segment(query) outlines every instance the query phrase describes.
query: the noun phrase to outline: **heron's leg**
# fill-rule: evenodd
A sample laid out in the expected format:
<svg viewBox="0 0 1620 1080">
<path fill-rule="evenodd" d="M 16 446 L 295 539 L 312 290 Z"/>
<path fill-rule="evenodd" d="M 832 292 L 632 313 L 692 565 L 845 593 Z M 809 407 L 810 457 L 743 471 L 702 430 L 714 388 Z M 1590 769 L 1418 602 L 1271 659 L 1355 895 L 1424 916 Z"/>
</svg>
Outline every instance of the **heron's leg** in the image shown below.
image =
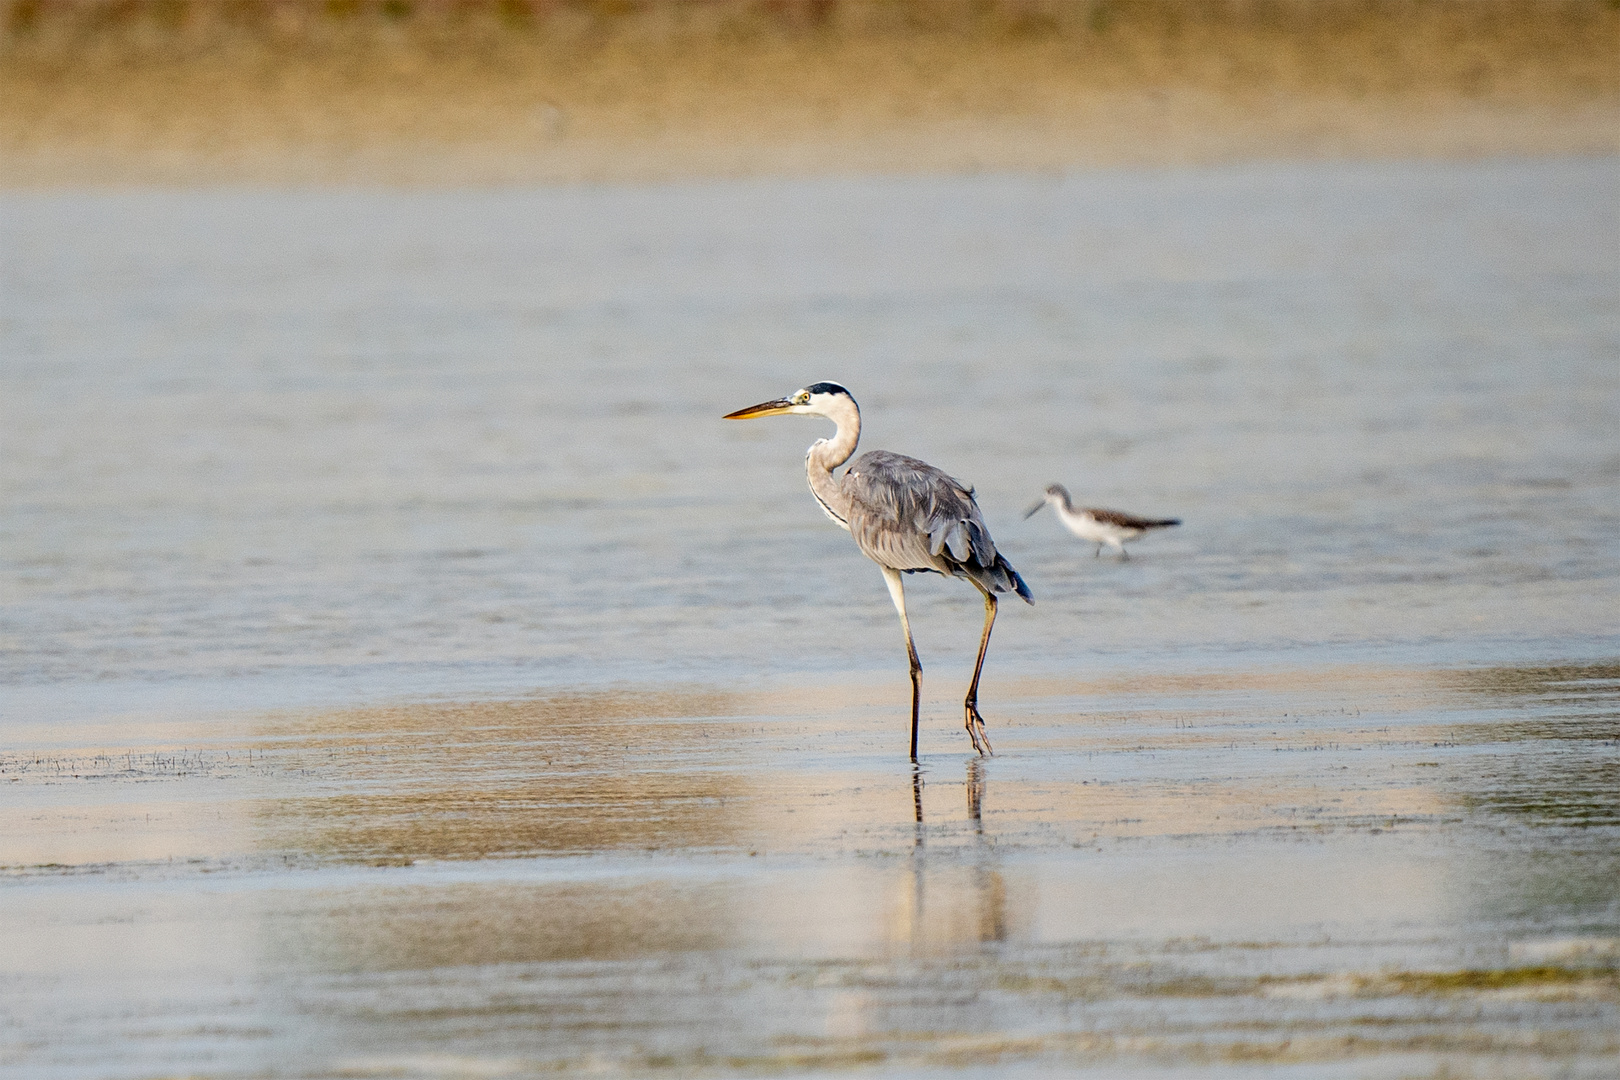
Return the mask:
<svg viewBox="0 0 1620 1080">
<path fill-rule="evenodd" d="M 975 585 L 984 597 L 986 616 L 973 677 L 965 702 L 965 725 L 975 750 L 982 755 L 992 752 L 982 717 L 977 710 L 976 701 L 980 677 L 997 610 L 996 596 L 975 581 Z"/>
<path fill-rule="evenodd" d="M 882 567 L 886 583 L 900 619 L 906 642 L 912 688 L 910 756 L 915 763 L 917 757 L 921 666 L 914 644 L 906 611 L 901 572 L 887 567 Z"/>
</svg>

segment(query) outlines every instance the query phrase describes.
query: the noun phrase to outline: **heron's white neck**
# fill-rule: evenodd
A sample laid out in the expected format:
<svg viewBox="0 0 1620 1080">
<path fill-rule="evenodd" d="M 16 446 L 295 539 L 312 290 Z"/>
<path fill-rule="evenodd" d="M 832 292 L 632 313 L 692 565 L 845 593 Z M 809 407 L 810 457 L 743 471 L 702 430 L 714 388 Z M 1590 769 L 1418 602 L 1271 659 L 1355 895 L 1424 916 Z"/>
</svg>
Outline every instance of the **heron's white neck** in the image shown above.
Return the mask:
<svg viewBox="0 0 1620 1080">
<path fill-rule="evenodd" d="M 810 446 L 806 455 L 806 469 L 809 486 L 823 508 L 834 521 L 847 529 L 851 501 L 833 475 L 833 470 L 844 463 L 853 455 L 859 440 L 860 420 L 858 408 L 852 400 L 840 396 L 826 403 L 824 415 L 838 426 L 832 439 L 820 439 Z"/>
</svg>

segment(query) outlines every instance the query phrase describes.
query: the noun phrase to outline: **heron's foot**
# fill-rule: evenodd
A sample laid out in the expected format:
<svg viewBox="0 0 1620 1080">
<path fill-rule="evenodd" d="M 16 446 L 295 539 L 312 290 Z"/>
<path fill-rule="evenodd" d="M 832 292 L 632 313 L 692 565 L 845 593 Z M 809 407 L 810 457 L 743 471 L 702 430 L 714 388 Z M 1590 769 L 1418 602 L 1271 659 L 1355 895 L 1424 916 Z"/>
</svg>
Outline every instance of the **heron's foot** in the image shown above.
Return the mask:
<svg viewBox="0 0 1620 1080">
<path fill-rule="evenodd" d="M 993 751 L 985 729 L 985 725 L 982 717 L 976 708 L 976 701 L 970 699 L 965 702 L 965 727 L 975 750 L 982 756 L 992 755 Z"/>
</svg>

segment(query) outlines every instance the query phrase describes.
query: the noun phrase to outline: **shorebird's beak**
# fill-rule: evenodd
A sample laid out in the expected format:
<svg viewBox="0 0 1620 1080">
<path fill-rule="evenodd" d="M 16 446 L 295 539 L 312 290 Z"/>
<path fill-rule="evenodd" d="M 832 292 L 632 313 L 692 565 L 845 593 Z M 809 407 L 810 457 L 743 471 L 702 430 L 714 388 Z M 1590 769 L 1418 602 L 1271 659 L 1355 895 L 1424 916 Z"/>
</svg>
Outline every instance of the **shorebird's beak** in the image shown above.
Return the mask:
<svg viewBox="0 0 1620 1080">
<path fill-rule="evenodd" d="M 795 404 L 791 399 L 782 398 L 754 405 L 725 415 L 723 419 L 747 419 L 782 414 L 790 412 Z"/>
<path fill-rule="evenodd" d="M 1028 519 L 1041 510 L 1046 504 L 1046 500 L 1044 499 L 1035 504 L 1023 514 L 1024 519 Z"/>
</svg>

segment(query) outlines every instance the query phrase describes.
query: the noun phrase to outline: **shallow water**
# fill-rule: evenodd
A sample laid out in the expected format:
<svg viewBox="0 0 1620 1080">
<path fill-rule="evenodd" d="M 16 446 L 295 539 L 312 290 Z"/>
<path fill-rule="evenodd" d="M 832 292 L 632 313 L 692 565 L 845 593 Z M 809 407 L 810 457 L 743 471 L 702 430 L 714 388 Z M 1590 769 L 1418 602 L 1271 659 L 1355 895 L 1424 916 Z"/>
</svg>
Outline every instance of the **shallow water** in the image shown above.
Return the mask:
<svg viewBox="0 0 1620 1080">
<path fill-rule="evenodd" d="M 1035 588 L 1038 607 L 1008 612 L 997 632 L 997 668 L 1042 675 L 1125 665 L 1267 663 L 1276 657 L 1461 662 L 1614 655 L 1620 623 L 1620 266 L 1620 164 L 1602 158 L 1477 164 L 1298 165 L 1076 176 L 714 183 L 690 186 L 433 193 L 300 191 L 5 195 L 5 675 L 9 685 L 102 687 L 114 701 L 215 692 L 262 701 L 643 680 L 894 670 L 896 627 L 877 574 L 816 511 L 803 484 L 802 450 L 826 425 L 799 418 L 720 424 L 719 414 L 827 377 L 849 384 L 867 414 L 863 446 L 912 452 L 975 484 L 994 536 Z M 1140 542 L 1134 564 L 1100 562 L 1049 518 L 1018 515 L 1053 480 L 1091 503 L 1186 519 L 1181 530 Z M 954 673 L 977 642 L 977 597 L 956 583 L 912 579 L 924 664 Z"/>
<path fill-rule="evenodd" d="M 1463 164 L 1293 165 L 1056 177 L 787 181 L 481 192 L 278 191 L 9 194 L 0 199 L 4 335 L 0 827 L 0 1073 L 55 1077 L 847 1072 L 1063 1075 L 1607 1076 L 1620 1056 L 1620 277 L 1620 162 L 1581 159 Z M 865 445 L 913 452 L 974 483 L 998 543 L 1033 585 L 1037 606 L 1003 605 L 981 698 L 998 756 L 974 760 L 958 725 L 980 606 L 960 583 L 912 578 L 909 594 L 926 672 L 922 764 L 904 761 L 906 669 L 881 579 L 810 501 L 800 463 L 817 421 L 720 422 L 718 415 L 824 377 L 847 382 L 866 409 Z M 1186 519 L 1117 562 L 1021 511 L 1053 480 L 1090 502 Z"/>
</svg>

